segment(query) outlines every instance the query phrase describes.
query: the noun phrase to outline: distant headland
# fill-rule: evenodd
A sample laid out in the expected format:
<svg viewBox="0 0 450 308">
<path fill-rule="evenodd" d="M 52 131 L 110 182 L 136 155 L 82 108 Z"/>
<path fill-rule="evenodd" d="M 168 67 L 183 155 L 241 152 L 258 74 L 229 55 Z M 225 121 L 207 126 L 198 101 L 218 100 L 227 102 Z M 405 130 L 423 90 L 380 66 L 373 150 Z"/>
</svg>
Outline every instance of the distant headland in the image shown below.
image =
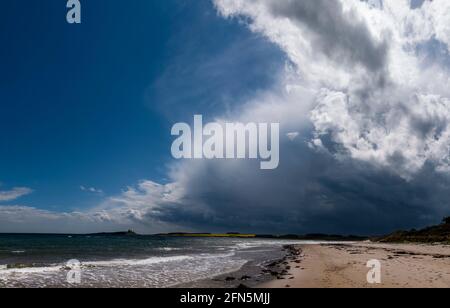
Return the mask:
<svg viewBox="0 0 450 308">
<path fill-rule="evenodd" d="M 249 234 L 236 232 L 220 233 L 192 233 L 184 232 L 164 233 L 149 235 L 142 235 L 137 233 L 132 230 L 120 232 L 108 232 L 84 234 L 88 236 L 144 236 L 167 237 L 192 238 L 230 238 L 253 239 L 276 239 L 299 240 L 304 240 L 341 241 L 363 241 L 370 238 L 367 237 L 352 235 L 345 236 L 341 235 L 317 234 L 296 235 L 294 234 L 279 235 L 261 234 Z"/>
<path fill-rule="evenodd" d="M 442 224 L 438 225 L 429 227 L 419 230 L 414 229 L 409 231 L 398 231 L 386 236 L 375 239 L 374 240 L 379 242 L 388 243 L 450 243 L 450 216 L 443 219 Z"/>
<path fill-rule="evenodd" d="M 324 241 L 345 242 L 349 241 L 356 242 L 369 240 L 373 242 L 392 243 L 450 243 L 450 217 L 445 217 L 441 224 L 429 227 L 419 230 L 401 231 L 397 231 L 387 235 L 377 236 L 338 235 L 315 233 L 302 235 L 292 234 L 278 235 L 242 233 L 237 232 L 219 233 L 198 232 L 194 233 L 184 232 L 165 233 L 155 234 L 139 234 L 132 230 L 117 232 L 107 232 L 84 234 L 46 234 L 48 235 L 75 236 L 104 236 L 127 237 L 142 237 L 146 236 L 159 237 L 199 238 L 229 238 L 252 239 L 274 239 L 293 240 L 316 241 Z M 4 233 L 0 235 L 21 235 L 18 233 L 14 234 Z M 22 235 L 45 235 L 45 234 L 27 234 L 23 233 Z"/>
<path fill-rule="evenodd" d="M 363 241 L 369 239 L 366 237 L 351 235 L 346 236 L 340 235 L 317 234 L 297 235 L 293 234 L 281 235 L 259 234 L 242 234 L 237 232 L 223 233 L 185 233 L 181 232 L 179 233 L 173 233 L 157 234 L 156 236 L 176 237 L 211 238 L 245 238 L 274 239 L 303 240 L 312 240 L 335 241 Z"/>
<path fill-rule="evenodd" d="M 129 231 L 119 232 L 105 232 L 99 233 L 85 234 L 88 236 L 135 236 L 139 235 L 132 230 L 127 230 Z"/>
</svg>

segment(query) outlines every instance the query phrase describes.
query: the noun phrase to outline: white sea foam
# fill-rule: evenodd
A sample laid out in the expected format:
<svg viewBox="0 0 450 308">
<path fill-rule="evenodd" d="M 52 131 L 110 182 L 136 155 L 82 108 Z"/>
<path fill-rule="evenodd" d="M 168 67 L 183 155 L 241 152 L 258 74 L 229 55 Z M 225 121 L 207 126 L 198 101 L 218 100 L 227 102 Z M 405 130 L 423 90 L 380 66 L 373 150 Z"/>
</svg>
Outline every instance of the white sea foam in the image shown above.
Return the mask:
<svg viewBox="0 0 450 308">
<path fill-rule="evenodd" d="M 57 265 L 45 267 L 38 267 L 18 268 L 10 268 L 9 269 L 7 265 L 4 265 L 0 266 L 0 275 L 17 274 L 27 274 L 44 273 L 53 272 L 61 270 L 62 267 Z"/>
<path fill-rule="evenodd" d="M 174 251 L 178 251 L 182 250 L 182 248 L 168 247 L 160 247 L 162 248 L 158 248 L 155 250 L 167 252 Z"/>
<path fill-rule="evenodd" d="M 206 254 L 202 254 L 194 256 L 186 256 L 188 255 L 165 257 L 153 257 L 141 260 L 135 259 L 117 259 L 105 261 L 94 261 L 82 262 L 82 268 L 108 267 L 127 266 L 147 266 L 168 263 L 177 263 L 185 261 L 190 261 L 202 259 L 225 258 L 233 256 L 235 254 L 231 253 L 229 254 L 218 255 Z M 0 275 L 17 274 L 37 274 L 61 271 L 63 271 L 65 266 L 63 263 L 59 265 L 53 265 L 45 267 L 12 268 L 8 268 L 8 265 L 0 265 Z"/>
<path fill-rule="evenodd" d="M 240 250 L 243 249 L 247 249 L 263 247 L 269 247 L 289 245 L 311 245 L 334 244 L 338 244 L 351 243 L 349 242 L 338 242 L 324 241 L 302 240 L 267 240 L 261 239 L 263 240 L 257 240 L 246 242 L 237 242 L 234 247 Z"/>
<path fill-rule="evenodd" d="M 172 257 L 153 257 L 141 260 L 131 259 L 118 259 L 107 261 L 101 261 L 83 262 L 81 266 L 135 266 L 133 265 L 140 266 L 149 265 L 161 263 L 176 262 L 195 259 L 193 256 L 174 256 Z"/>
</svg>

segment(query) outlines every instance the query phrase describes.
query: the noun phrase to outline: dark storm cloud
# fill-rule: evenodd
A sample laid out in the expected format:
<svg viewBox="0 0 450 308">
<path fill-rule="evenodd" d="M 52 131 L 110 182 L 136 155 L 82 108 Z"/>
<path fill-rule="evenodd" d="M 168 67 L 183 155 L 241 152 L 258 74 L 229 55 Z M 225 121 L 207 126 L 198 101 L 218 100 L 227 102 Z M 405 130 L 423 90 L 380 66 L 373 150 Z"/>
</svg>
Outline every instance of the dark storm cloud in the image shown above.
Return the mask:
<svg viewBox="0 0 450 308">
<path fill-rule="evenodd" d="M 339 62 L 343 61 L 347 64 L 353 64 L 358 63 L 364 66 L 369 70 L 373 72 L 378 72 L 383 70 L 387 61 L 387 44 L 384 42 L 380 43 L 375 41 L 370 32 L 366 24 L 355 14 L 344 12 L 341 2 L 334 0 L 320 0 L 308 1 L 286 0 L 282 1 L 276 0 L 269 0 L 269 7 L 274 15 L 278 17 L 285 17 L 306 27 L 312 34 L 312 42 L 316 50 L 322 52 L 332 59 Z"/>
<path fill-rule="evenodd" d="M 419 227 L 438 222 L 450 208 L 446 201 L 447 197 L 450 192 L 448 179 L 438 178 L 442 185 L 434 185 L 437 179 L 435 173 L 425 170 L 412 182 L 408 182 L 386 171 L 380 170 L 364 163 L 353 161 L 338 162 L 332 156 L 311 151 L 305 144 L 286 141 L 282 146 L 281 166 L 276 170 L 268 172 L 259 170 L 257 165 L 250 162 L 199 162 L 184 166 L 184 171 L 189 177 L 189 183 L 185 188 L 188 193 L 179 204 L 163 204 L 150 214 L 151 218 L 191 227 L 198 230 L 282 233 L 306 233 L 317 232 L 359 234 L 382 234 L 397 229 Z"/>
<path fill-rule="evenodd" d="M 389 152 L 387 165 L 378 163 L 373 157 L 383 151 L 367 156 L 365 163 L 347 154 L 349 147 L 330 137 L 321 135 L 320 139 L 328 151 L 318 151 L 310 149 L 304 140 L 312 140 L 312 127 L 301 132 L 295 142 L 284 139 L 280 148 L 280 167 L 272 171 L 260 171 L 256 163 L 248 162 L 210 161 L 186 162 L 181 168 L 185 196 L 175 203 L 161 204 L 148 215 L 153 219 L 207 231 L 230 231 L 272 233 L 312 233 L 383 234 L 398 229 L 417 228 L 437 223 L 450 212 L 450 180 L 447 174 L 437 172 L 432 161 L 412 171 L 415 158 L 420 162 L 421 154 L 411 155 L 415 148 L 396 148 L 391 152 L 391 147 L 383 148 L 382 142 L 373 146 Z M 421 140 L 429 138 L 431 131 L 441 135 L 449 122 L 440 108 L 434 116 L 425 116 L 421 109 L 413 106 L 434 105 L 424 100 L 411 105 L 409 85 L 399 95 L 391 86 L 383 87 L 384 93 L 377 93 L 388 77 L 388 43 L 375 40 L 366 23 L 355 13 L 345 11 L 340 1 L 334 0 L 301 1 L 297 0 L 265 0 L 249 2 L 224 0 L 217 1 L 227 16 L 234 16 L 240 10 L 255 19 L 255 28 L 263 33 L 283 31 L 275 26 L 272 18 L 288 18 L 298 27 L 306 31 L 313 50 L 328 57 L 338 66 L 346 69 L 361 65 L 367 70 L 354 76 L 359 85 L 351 85 L 348 95 L 355 108 L 333 108 L 339 101 L 320 114 L 324 118 L 332 118 L 330 128 L 362 136 L 371 132 L 389 131 L 386 137 L 394 137 L 397 132 L 386 124 L 386 115 L 393 119 L 392 127 L 403 119 L 411 124 L 412 130 L 393 139 L 401 145 L 404 138 L 420 136 Z M 270 14 L 252 15 L 259 7 L 246 4 L 263 3 L 268 9 Z M 274 41 L 296 40 L 289 33 L 285 36 L 279 35 Z M 358 120 L 368 117 L 372 120 L 358 127 Z M 303 52 L 289 45 L 287 52 Z M 273 115 L 277 114 L 278 104 L 272 104 Z M 337 113 L 349 113 L 341 117 L 333 116 Z M 411 172 L 415 175 L 411 177 L 400 176 Z M 409 103 L 407 108 L 401 102 L 405 100 Z M 302 117 L 296 123 L 307 122 Z M 301 94 L 297 100 L 306 101 Z"/>
<path fill-rule="evenodd" d="M 329 67 L 350 70 L 359 65 L 367 69 L 355 75 L 343 100 L 332 101 L 319 114 L 321 120 L 328 119 L 326 129 L 335 131 L 341 138 L 333 138 L 319 133 L 324 148 L 310 149 L 305 141 L 313 139 L 314 129 L 310 127 L 302 130 L 294 143 L 285 138 L 280 147 L 280 167 L 272 171 L 261 171 L 254 162 L 209 161 L 187 162 L 181 168 L 181 183 L 185 192 L 183 198 L 175 203 L 160 204 L 147 215 L 154 219 L 208 231 L 230 231 L 272 233 L 312 233 L 383 234 L 398 229 L 417 228 L 437 223 L 450 212 L 450 179 L 447 174 L 437 172 L 431 154 L 424 167 L 422 163 L 423 154 L 417 148 L 430 148 L 426 143 L 415 145 L 414 141 L 428 140 L 431 133 L 442 134 L 448 123 L 444 101 L 429 102 L 430 98 L 422 98 L 414 103 L 410 99 L 411 85 L 385 83 L 389 75 L 389 70 L 388 43 L 375 40 L 366 23 L 356 13 L 344 11 L 342 3 L 336 0 L 271 0 L 249 1 L 216 0 L 217 4 L 225 16 L 235 16 L 240 13 L 254 20 L 251 26 L 284 48 L 287 54 L 302 53 L 290 31 L 282 34 L 285 23 L 275 23 L 274 19 L 288 18 L 298 28 L 304 31 L 314 51 L 333 60 L 325 63 L 313 56 L 304 61 L 318 62 L 325 72 Z M 348 152 L 353 149 L 362 150 L 364 146 L 355 145 L 364 135 L 372 133 L 376 136 L 382 131 L 380 141 L 376 138 L 364 155 L 352 157 Z M 271 112 L 268 118 L 273 121 L 280 105 L 270 103 Z M 411 127 L 402 126 L 396 130 L 398 123 L 408 123 Z M 309 120 L 299 117 L 295 123 L 303 123 Z M 376 158 L 381 154 L 385 154 L 387 162 Z M 307 104 L 304 95 L 299 95 L 297 99 Z M 385 146 L 384 137 L 393 140 Z M 409 137 L 412 145 L 402 142 Z M 422 110 L 421 106 L 427 106 L 431 111 Z M 292 82 L 302 84 L 303 78 Z M 414 1 L 414 5 L 420 5 L 421 1 Z M 299 70 L 304 69 L 300 60 Z M 400 69 L 404 62 L 398 62 Z M 390 40 L 394 47 L 397 42 Z"/>
</svg>

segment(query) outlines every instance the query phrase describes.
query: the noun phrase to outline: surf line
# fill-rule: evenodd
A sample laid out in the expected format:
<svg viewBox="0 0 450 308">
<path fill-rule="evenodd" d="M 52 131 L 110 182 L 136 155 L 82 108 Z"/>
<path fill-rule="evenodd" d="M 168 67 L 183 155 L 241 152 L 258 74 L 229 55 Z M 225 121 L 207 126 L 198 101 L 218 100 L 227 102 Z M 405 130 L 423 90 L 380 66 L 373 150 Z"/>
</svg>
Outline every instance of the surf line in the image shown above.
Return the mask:
<svg viewBox="0 0 450 308">
<path fill-rule="evenodd" d="M 224 123 L 214 122 L 203 125 L 203 115 L 194 115 L 194 129 L 187 123 L 177 123 L 172 127 L 171 134 L 178 137 L 172 144 L 171 152 L 174 159 L 249 159 L 260 160 L 260 168 L 263 170 L 272 170 L 278 168 L 280 160 L 280 148 L 279 144 L 280 134 L 280 123 Z"/>
</svg>

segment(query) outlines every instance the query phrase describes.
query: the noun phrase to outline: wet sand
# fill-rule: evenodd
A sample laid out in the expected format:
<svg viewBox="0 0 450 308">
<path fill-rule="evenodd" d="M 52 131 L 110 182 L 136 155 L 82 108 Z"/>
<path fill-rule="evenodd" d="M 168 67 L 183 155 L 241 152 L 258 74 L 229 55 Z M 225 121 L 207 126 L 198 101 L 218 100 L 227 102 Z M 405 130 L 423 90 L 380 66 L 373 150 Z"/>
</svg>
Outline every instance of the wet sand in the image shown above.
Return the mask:
<svg viewBox="0 0 450 308">
<path fill-rule="evenodd" d="M 450 246 L 436 245 L 353 243 L 351 244 L 302 245 L 292 247 L 297 250 L 275 265 L 271 265 L 273 276 L 277 279 L 261 284 L 257 287 L 266 288 L 424 288 L 450 288 Z M 368 284 L 367 275 L 370 269 L 366 267 L 368 260 L 378 259 L 381 263 L 381 284 Z"/>
<path fill-rule="evenodd" d="M 183 284 L 176 285 L 175 288 L 249 288 L 255 288 L 274 279 L 282 277 L 287 274 L 287 270 L 283 267 L 287 265 L 287 260 L 292 260 L 297 257 L 298 251 L 296 247 L 292 245 L 287 245 L 266 252 L 253 260 L 246 263 L 238 270 L 213 277 L 199 280 Z"/>
</svg>

